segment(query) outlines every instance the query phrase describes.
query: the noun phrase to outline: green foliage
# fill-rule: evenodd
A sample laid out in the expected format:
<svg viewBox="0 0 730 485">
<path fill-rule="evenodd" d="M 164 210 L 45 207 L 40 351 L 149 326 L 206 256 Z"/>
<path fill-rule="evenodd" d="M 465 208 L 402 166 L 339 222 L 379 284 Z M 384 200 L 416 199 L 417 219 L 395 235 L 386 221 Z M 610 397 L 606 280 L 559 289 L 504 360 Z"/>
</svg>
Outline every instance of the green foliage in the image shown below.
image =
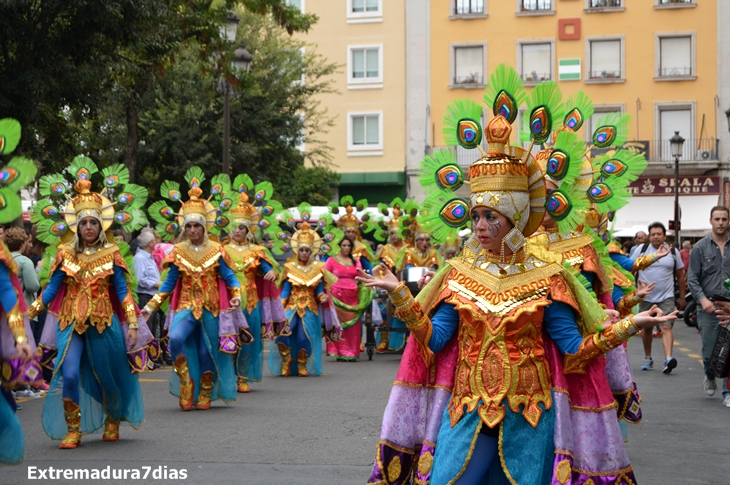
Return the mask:
<svg viewBox="0 0 730 485">
<path fill-rule="evenodd" d="M 334 195 L 334 189 L 339 183 L 340 175 L 325 167 L 311 167 L 299 166 L 291 173 L 278 177 L 275 182 L 277 199 L 286 207 L 293 207 L 304 201 L 314 206 L 327 206 Z"/>
</svg>

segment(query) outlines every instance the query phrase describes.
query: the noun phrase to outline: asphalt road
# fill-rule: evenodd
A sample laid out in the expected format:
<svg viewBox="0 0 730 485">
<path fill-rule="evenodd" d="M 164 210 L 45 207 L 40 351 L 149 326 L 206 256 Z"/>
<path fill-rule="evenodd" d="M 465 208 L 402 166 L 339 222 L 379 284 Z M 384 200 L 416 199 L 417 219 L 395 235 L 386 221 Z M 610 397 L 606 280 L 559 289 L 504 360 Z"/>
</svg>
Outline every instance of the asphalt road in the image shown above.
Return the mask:
<svg viewBox="0 0 730 485">
<path fill-rule="evenodd" d="M 156 484 L 189 483 L 212 485 L 233 483 L 246 485 L 273 484 L 364 485 L 371 471 L 383 412 L 399 360 L 397 355 L 376 355 L 373 361 L 335 362 L 326 357 L 324 377 L 282 378 L 266 376 L 263 382 L 252 386 L 254 391 L 228 406 L 216 402 L 210 411 L 181 412 L 174 397 L 166 391 L 170 368 L 143 376 L 146 421 L 138 431 L 123 426 L 119 443 L 104 443 L 100 434 L 85 436 L 81 447 L 75 450 L 62 450 L 42 432 L 40 420 L 43 399 L 27 400 L 19 413 L 26 435 L 26 460 L 21 466 L 0 468 L 0 484 L 59 483 L 97 483 L 101 480 L 29 480 L 27 475 L 49 467 L 68 469 L 138 469 L 147 479 L 102 480 L 107 483 L 137 483 Z M 629 427 L 628 450 L 640 485 L 679 484 L 730 484 L 730 409 L 724 407 L 719 393 L 711 398 L 703 394 L 699 336 L 686 326 L 677 324 L 675 354 L 680 363 L 671 375 L 664 375 L 659 368 L 648 372 L 638 370 L 643 353 L 639 339 L 628 344 L 642 398 L 643 422 Z M 172 470 L 185 470 L 187 479 L 171 480 Z M 655 338 L 655 361 L 660 364 L 661 342 Z M 156 478 L 166 472 L 168 479 Z"/>
</svg>

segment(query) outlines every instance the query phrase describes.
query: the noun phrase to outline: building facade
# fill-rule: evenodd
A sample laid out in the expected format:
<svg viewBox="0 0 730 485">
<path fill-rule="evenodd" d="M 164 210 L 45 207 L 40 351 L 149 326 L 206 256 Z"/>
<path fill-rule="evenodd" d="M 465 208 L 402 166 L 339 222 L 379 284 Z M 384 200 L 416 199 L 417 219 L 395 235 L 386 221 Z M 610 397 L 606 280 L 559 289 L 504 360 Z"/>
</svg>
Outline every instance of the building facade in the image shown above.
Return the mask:
<svg viewBox="0 0 730 485">
<path fill-rule="evenodd" d="M 368 199 L 370 203 L 389 202 L 395 196 L 406 197 L 406 57 L 405 0 L 288 0 L 307 13 L 315 13 L 320 19 L 309 32 L 300 36 L 329 61 L 342 66 L 335 76 L 336 94 L 320 95 L 321 104 L 335 117 L 334 124 L 326 134 L 318 134 L 333 150 L 333 169 L 341 174 L 339 194 Z"/>
</svg>

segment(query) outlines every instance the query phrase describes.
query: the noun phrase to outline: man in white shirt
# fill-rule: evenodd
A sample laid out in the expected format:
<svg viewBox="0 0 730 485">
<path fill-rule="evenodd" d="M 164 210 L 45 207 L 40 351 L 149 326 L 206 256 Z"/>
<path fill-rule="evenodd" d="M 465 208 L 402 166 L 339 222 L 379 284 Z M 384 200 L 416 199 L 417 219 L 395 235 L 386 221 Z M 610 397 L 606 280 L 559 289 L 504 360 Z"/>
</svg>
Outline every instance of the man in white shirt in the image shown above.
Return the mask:
<svg viewBox="0 0 730 485">
<path fill-rule="evenodd" d="M 674 292 L 675 276 L 679 289 L 679 299 L 676 303 L 676 307 L 681 310 L 685 307 L 685 287 L 684 266 L 678 250 L 672 248 L 669 256 L 661 259 L 638 273 L 637 278 L 655 284 L 653 291 L 640 304 L 640 311 L 645 311 L 656 305 L 667 314 L 675 310 L 675 296 Z M 663 224 L 659 222 L 655 222 L 648 226 L 649 234 L 649 242 L 632 248 L 631 259 L 656 253 L 659 248 L 666 247 L 666 230 Z M 668 375 L 677 365 L 677 360 L 671 355 L 674 342 L 672 328 L 674 320 L 660 325 L 665 357 L 663 364 L 663 372 Z M 651 355 L 652 339 L 652 330 L 643 330 L 642 337 L 645 354 L 641 369 L 647 371 L 653 368 L 653 360 Z"/>
</svg>

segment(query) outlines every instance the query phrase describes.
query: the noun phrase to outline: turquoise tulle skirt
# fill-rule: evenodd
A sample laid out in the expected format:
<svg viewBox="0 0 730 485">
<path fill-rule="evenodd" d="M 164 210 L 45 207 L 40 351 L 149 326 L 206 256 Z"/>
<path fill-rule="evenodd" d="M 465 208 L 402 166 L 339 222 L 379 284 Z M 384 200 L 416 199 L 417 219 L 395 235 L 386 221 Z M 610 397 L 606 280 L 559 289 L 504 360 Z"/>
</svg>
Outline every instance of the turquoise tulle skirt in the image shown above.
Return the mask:
<svg viewBox="0 0 730 485">
<path fill-rule="evenodd" d="M 91 325 L 82 335 L 84 346 L 80 363 L 79 381 L 81 424 L 81 432 L 85 434 L 100 430 L 107 415 L 115 421 L 127 421 L 133 428 L 138 428 L 144 420 L 144 411 L 142 395 L 137 374 L 132 374 L 128 362 L 125 343 L 125 337 L 117 317 L 113 316 L 112 324 L 101 333 Z M 53 439 L 63 439 L 67 432 L 62 399 L 62 370 L 73 332 L 73 325 L 57 333 L 58 355 L 49 391 L 45 401 L 43 412 L 43 426 L 46 433 Z"/>
<path fill-rule="evenodd" d="M 245 317 L 249 325 L 249 330 L 253 337 L 252 342 L 246 345 L 241 345 L 239 351 L 236 356 L 237 362 L 237 375 L 244 378 L 248 381 L 261 381 L 262 377 L 263 359 L 263 343 L 261 333 L 261 322 L 260 305 L 256 305 L 250 313 L 246 309 L 242 309 Z"/>
<path fill-rule="evenodd" d="M 301 327 L 304 330 L 306 338 L 309 342 L 311 352 L 307 362 L 307 371 L 311 376 L 323 374 L 322 354 L 323 350 L 322 345 L 322 323 L 319 316 L 307 309 L 304 316 L 303 323 L 295 309 L 291 309 L 286 312 L 290 327 L 294 328 L 295 323 L 294 319 L 300 319 L 297 326 Z M 278 347 L 275 342 L 268 345 L 270 349 L 268 362 L 269 370 L 273 375 L 281 375 L 281 368 L 282 362 Z M 297 342 L 297 337 L 294 333 L 288 337 L 292 356 L 291 373 L 292 377 L 297 375 L 297 355 L 299 351 L 299 346 Z M 296 329 L 297 332 L 302 330 Z"/>
<path fill-rule="evenodd" d="M 24 450 L 25 444 L 23 431 L 19 420 L 16 414 L 15 403 L 13 402 L 9 392 L 4 391 L 0 393 L 0 464 L 21 464 L 24 458 Z"/>
<path fill-rule="evenodd" d="M 187 361 L 190 376 L 194 383 L 194 400 L 196 404 L 200 391 L 200 379 L 202 374 L 199 356 L 200 344 L 204 344 L 214 363 L 214 387 L 210 400 L 222 399 L 225 403 L 235 401 L 237 393 L 236 380 L 233 363 L 233 356 L 219 351 L 219 334 L 218 318 L 214 317 L 208 310 L 204 310 L 201 320 L 196 320 L 196 329 L 186 339 L 184 343 L 184 351 Z M 170 333 L 172 333 L 174 326 L 188 319 L 194 319 L 191 310 L 185 309 L 176 313 L 170 327 Z M 180 384 L 177 375 L 174 371 L 170 377 L 169 389 L 171 394 L 178 396 Z"/>
</svg>

